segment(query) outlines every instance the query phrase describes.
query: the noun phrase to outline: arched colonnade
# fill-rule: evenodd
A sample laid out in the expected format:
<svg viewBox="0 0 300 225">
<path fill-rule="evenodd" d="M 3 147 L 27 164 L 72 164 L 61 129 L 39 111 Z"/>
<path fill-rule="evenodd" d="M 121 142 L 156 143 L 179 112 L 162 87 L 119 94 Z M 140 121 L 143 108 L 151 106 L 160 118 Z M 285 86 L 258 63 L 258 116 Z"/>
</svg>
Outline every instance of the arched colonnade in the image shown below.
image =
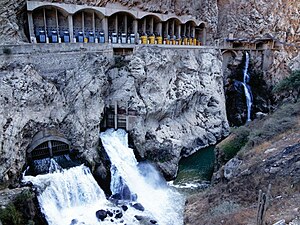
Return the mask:
<svg viewBox="0 0 300 225">
<path fill-rule="evenodd" d="M 31 42 L 43 42 L 41 43 L 51 42 L 55 43 L 60 42 L 98 42 L 103 43 L 107 42 L 118 43 L 139 43 L 178 44 L 205 45 L 206 33 L 206 23 L 194 19 L 189 16 L 178 16 L 130 10 L 122 8 L 111 8 L 95 7 L 83 5 L 74 5 L 70 4 L 28 1 L 27 5 L 29 34 Z"/>
</svg>

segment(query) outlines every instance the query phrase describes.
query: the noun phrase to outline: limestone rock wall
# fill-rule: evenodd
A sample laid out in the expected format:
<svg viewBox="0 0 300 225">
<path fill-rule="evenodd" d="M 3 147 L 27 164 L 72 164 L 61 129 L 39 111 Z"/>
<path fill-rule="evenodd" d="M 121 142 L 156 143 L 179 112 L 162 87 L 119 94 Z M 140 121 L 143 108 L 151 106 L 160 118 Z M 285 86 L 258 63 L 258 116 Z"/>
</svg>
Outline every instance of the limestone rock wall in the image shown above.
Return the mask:
<svg viewBox="0 0 300 225">
<path fill-rule="evenodd" d="M 41 55 L 37 54 L 45 64 L 44 69 L 39 60 L 34 60 L 33 52 L 30 57 L 23 56 L 21 61 L 17 56 L 11 55 L 10 61 L 0 63 L 0 102 L 2 106 L 0 110 L 0 132 L 1 136 L 0 149 L 0 180 L 2 184 L 15 179 L 20 175 L 26 159 L 26 149 L 35 133 L 46 127 L 54 127 L 62 132 L 71 141 L 73 148 L 83 153 L 82 157 L 94 168 L 100 159 L 97 150 L 99 143 L 99 132 L 105 104 L 110 104 L 117 100 L 121 102 L 128 101 L 130 109 L 136 110 L 138 114 L 138 119 L 130 132 L 138 152 L 142 157 L 155 162 L 168 178 L 172 177 L 176 174 L 178 161 L 182 155 L 189 155 L 200 148 L 214 144 L 228 133 L 228 126 L 226 118 L 221 67 L 220 52 L 214 49 L 206 49 L 190 51 L 142 47 L 137 49 L 133 55 L 114 59 L 98 53 L 77 53 L 78 60 L 74 61 L 72 69 L 61 62 L 71 56 L 67 54 L 62 54 L 59 60 L 49 60 L 50 53 Z M 48 65 L 52 65 L 53 71 L 59 69 L 60 73 L 53 73 L 49 70 Z"/>
<path fill-rule="evenodd" d="M 219 51 L 214 49 L 188 50 L 174 50 L 144 47 L 141 47 L 137 49 L 135 54 L 124 59 L 127 64 L 116 72 L 111 71 L 112 88 L 108 100 L 112 102 L 115 99 L 129 100 L 129 107 L 139 112 L 140 119 L 135 127 L 131 132 L 136 146 L 141 156 L 157 163 L 165 174 L 172 178 L 176 173 L 178 162 L 182 155 L 187 156 L 199 149 L 216 143 L 221 138 L 227 135 L 228 127 L 226 117 L 223 86 L 222 69 L 222 65 Z"/>
<path fill-rule="evenodd" d="M 57 74 L 56 79 L 49 79 L 43 71 L 37 69 L 36 62 L 29 58 L 24 57 L 25 60 L 20 64 L 15 64 L 14 59 L 8 65 L 2 62 L 0 71 L 0 101 L 1 105 L 0 114 L 0 141 L 0 159 L 1 163 L 0 172 L 0 183 L 14 182 L 21 172 L 26 160 L 26 150 L 31 141 L 34 134 L 46 127 L 54 127 L 63 132 L 68 139 L 72 142 L 73 148 L 78 149 L 85 154 L 85 156 L 92 166 L 97 160 L 93 158 L 98 142 L 98 135 L 100 123 L 100 116 L 104 107 L 103 96 L 106 90 L 107 79 L 103 70 L 107 65 L 107 60 L 101 56 L 91 56 L 83 55 L 77 65 L 74 64 L 73 70 L 67 70 L 63 73 Z M 63 65 L 53 64 L 53 70 Z M 45 56 L 44 61 L 48 60 Z"/>
</svg>

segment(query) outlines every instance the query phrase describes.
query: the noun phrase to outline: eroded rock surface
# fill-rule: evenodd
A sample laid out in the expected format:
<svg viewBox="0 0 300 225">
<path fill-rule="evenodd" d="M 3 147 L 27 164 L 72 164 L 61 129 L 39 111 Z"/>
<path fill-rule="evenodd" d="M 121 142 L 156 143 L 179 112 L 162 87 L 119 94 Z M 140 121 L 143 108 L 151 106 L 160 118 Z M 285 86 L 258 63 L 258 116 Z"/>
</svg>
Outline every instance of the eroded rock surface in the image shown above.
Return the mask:
<svg viewBox="0 0 300 225">
<path fill-rule="evenodd" d="M 26 159 L 26 149 L 35 133 L 46 127 L 54 127 L 62 132 L 71 142 L 73 147 L 83 153 L 82 157 L 90 164 L 92 168 L 99 164 L 100 158 L 96 150 L 99 143 L 98 135 L 105 105 L 110 105 L 119 100 L 120 107 L 128 101 L 129 108 L 137 112 L 137 120 L 130 132 L 137 150 L 141 157 L 155 162 L 168 178 L 175 176 L 178 162 L 182 155 L 188 156 L 199 149 L 215 143 L 228 133 L 228 124 L 226 118 L 220 55 L 219 51 L 212 49 L 192 50 L 173 50 L 145 47 L 139 47 L 131 56 L 111 58 L 95 53 L 83 53 L 73 65 L 73 69 L 62 63 L 65 56 L 67 60 L 70 55 L 61 55 L 59 60 L 47 60 L 42 67 L 41 63 L 25 57 L 21 60 L 17 57 L 1 64 L 0 89 L 0 101 L 2 106 L 0 122 L 1 136 L 1 182 L 7 182 L 19 175 Z M 51 73 L 51 67 L 55 72 L 58 68 L 60 73 Z M 45 54 L 45 60 L 49 57 Z"/>
</svg>

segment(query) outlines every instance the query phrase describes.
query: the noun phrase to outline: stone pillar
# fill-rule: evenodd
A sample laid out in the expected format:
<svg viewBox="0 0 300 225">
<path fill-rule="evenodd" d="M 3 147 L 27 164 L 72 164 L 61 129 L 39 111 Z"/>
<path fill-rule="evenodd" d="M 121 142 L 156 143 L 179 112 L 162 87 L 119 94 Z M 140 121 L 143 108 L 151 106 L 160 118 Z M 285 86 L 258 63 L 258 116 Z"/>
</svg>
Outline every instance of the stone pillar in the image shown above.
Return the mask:
<svg viewBox="0 0 300 225">
<path fill-rule="evenodd" d="M 105 37 L 105 42 L 106 42 L 110 41 L 107 39 L 109 39 L 108 28 L 108 18 L 106 17 L 105 16 L 102 20 L 102 27 Z"/>
<path fill-rule="evenodd" d="M 138 33 L 138 22 L 135 18 L 133 21 L 133 32 L 135 35 L 135 43 L 138 43 L 138 38 L 139 40 Z"/>
<path fill-rule="evenodd" d="M 181 25 L 180 23 L 177 27 L 177 33 L 178 31 L 177 36 L 178 38 L 181 37 Z"/>
<path fill-rule="evenodd" d="M 147 24 L 146 18 L 144 18 L 143 23 L 143 33 L 146 33 L 146 22 Z"/>
<path fill-rule="evenodd" d="M 58 11 L 59 10 L 55 9 L 56 23 L 56 30 L 59 37 L 59 26 L 58 15 Z"/>
<path fill-rule="evenodd" d="M 153 17 L 151 17 L 150 22 L 150 33 L 153 34 L 154 32 L 154 21 Z"/>
<path fill-rule="evenodd" d="M 126 14 L 124 17 L 124 29 L 126 36 L 128 32 L 128 19 Z"/>
<path fill-rule="evenodd" d="M 85 38 L 85 30 L 84 17 L 84 12 L 82 12 L 82 29 L 83 35 Z"/>
<path fill-rule="evenodd" d="M 203 28 L 203 42 L 202 40 L 203 45 L 206 45 L 206 36 L 207 36 L 206 32 L 206 28 Z"/>
<path fill-rule="evenodd" d="M 162 33 L 162 24 L 160 21 L 157 25 L 157 30 L 156 30 L 159 34 L 160 36 L 164 35 Z"/>
<path fill-rule="evenodd" d="M 192 37 L 195 38 L 195 26 L 193 26 L 192 29 Z"/>
<path fill-rule="evenodd" d="M 29 12 L 27 13 L 28 17 L 28 21 L 29 35 L 29 39 L 31 43 L 31 38 L 34 37 L 35 37 L 34 28 L 33 19 L 32 12 Z"/>
<path fill-rule="evenodd" d="M 46 38 L 48 36 L 47 31 L 47 26 L 46 15 L 45 8 L 43 8 L 43 17 L 44 27 Z"/>
<path fill-rule="evenodd" d="M 171 26 L 171 31 L 173 37 L 175 34 L 175 22 L 173 19 Z"/>
<path fill-rule="evenodd" d="M 74 15 L 70 14 L 68 16 L 68 25 L 70 38 L 70 42 L 74 42 L 74 38 L 73 34 L 74 36 L 73 32 L 74 34 L 73 25 L 73 16 Z"/>
<path fill-rule="evenodd" d="M 182 25 L 184 26 L 183 29 L 183 34 L 186 38 L 186 24 Z"/>
<path fill-rule="evenodd" d="M 95 38 L 95 13 L 93 10 L 92 15 L 92 22 L 93 34 Z"/>
<path fill-rule="evenodd" d="M 118 36 L 118 15 L 116 15 L 115 20 L 115 31 L 117 34 Z"/>
<path fill-rule="evenodd" d="M 133 21 L 133 31 L 135 35 L 138 31 L 138 22 L 135 18 Z"/>
<path fill-rule="evenodd" d="M 168 37 L 169 33 L 169 22 L 167 20 L 166 25 L 166 34 Z"/>
</svg>

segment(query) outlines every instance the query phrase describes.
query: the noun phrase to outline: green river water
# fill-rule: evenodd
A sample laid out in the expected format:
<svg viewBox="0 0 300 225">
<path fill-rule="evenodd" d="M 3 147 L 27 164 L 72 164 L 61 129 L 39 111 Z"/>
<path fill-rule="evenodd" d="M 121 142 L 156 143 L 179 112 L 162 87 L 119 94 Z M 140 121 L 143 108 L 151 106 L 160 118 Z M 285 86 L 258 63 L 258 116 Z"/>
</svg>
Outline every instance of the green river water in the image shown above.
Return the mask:
<svg viewBox="0 0 300 225">
<path fill-rule="evenodd" d="M 179 163 L 179 167 L 178 174 L 177 178 L 174 180 L 173 185 L 181 189 L 202 189 L 208 186 L 210 182 L 213 171 L 215 157 L 214 152 L 214 146 L 211 146 L 200 150 L 192 155 L 186 158 L 181 159 Z"/>
</svg>

